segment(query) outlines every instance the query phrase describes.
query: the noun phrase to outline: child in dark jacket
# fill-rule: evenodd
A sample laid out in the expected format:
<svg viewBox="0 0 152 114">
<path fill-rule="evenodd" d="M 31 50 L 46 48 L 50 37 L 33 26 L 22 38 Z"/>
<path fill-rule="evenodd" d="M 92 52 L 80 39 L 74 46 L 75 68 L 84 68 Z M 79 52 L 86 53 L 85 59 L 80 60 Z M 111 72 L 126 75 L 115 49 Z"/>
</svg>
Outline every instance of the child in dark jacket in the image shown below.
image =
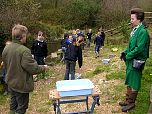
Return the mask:
<svg viewBox="0 0 152 114">
<path fill-rule="evenodd" d="M 35 60 L 37 61 L 38 65 L 45 65 L 44 59 L 46 58 L 48 53 L 47 44 L 44 40 L 43 34 L 44 33 L 40 31 L 39 30 L 37 39 L 33 42 L 31 50 L 32 55 L 33 55 Z"/>
<path fill-rule="evenodd" d="M 1 70 L 2 68 L 2 77 L 1 84 L 3 84 L 4 88 L 4 93 L 3 94 L 4 96 L 8 94 L 8 87 L 5 80 L 6 78 L 6 69 L 4 67 L 3 62 L 2 60 L 0 67 Z"/>
<path fill-rule="evenodd" d="M 64 33 L 64 36 L 62 40 L 61 41 L 61 47 L 62 51 L 61 56 L 61 61 L 59 62 L 65 62 L 64 55 L 65 55 L 66 47 L 65 47 L 67 39 L 68 39 L 68 33 Z"/>
<path fill-rule="evenodd" d="M 98 32 L 96 37 L 94 41 L 95 47 L 95 51 L 96 57 L 100 57 L 99 56 L 100 49 L 103 43 L 103 38 L 102 40 L 101 34 L 102 33 Z"/>
<path fill-rule="evenodd" d="M 91 40 L 92 34 L 92 29 L 89 29 L 89 30 L 86 35 L 87 35 L 87 47 L 90 47 Z"/>
<path fill-rule="evenodd" d="M 77 41 L 73 40 L 72 35 L 70 35 L 66 42 L 66 47 L 65 56 L 66 70 L 64 79 L 67 80 L 69 80 L 69 74 L 71 74 L 71 80 L 74 80 L 75 78 L 75 70 L 76 62 L 78 59 L 79 68 L 81 68 L 82 64 L 82 50 L 79 44 L 79 37 Z"/>
</svg>

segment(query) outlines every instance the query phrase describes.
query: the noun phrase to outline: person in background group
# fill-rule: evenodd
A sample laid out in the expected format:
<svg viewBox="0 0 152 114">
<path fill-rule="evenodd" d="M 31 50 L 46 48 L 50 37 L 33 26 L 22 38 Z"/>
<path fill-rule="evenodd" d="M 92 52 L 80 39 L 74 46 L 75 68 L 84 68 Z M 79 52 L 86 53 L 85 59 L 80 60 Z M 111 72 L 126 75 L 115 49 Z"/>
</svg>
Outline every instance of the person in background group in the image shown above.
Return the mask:
<svg viewBox="0 0 152 114">
<path fill-rule="evenodd" d="M 95 47 L 95 51 L 96 57 L 99 57 L 100 48 L 101 48 L 103 41 L 102 36 L 101 38 L 101 33 L 99 32 L 98 31 L 97 35 L 94 40 Z"/>
<path fill-rule="evenodd" d="M 68 80 L 70 79 L 69 74 L 71 74 L 71 80 L 74 80 L 75 78 L 75 70 L 76 62 L 78 59 L 79 68 L 83 67 L 82 66 L 82 50 L 80 46 L 79 44 L 78 46 L 78 42 L 80 43 L 82 43 L 77 40 L 77 43 L 76 42 L 75 38 L 74 40 L 72 36 L 73 35 L 69 35 L 69 37 L 66 43 L 66 48 L 65 57 L 66 69 L 65 73 L 64 80 Z"/>
<path fill-rule="evenodd" d="M 120 58 L 125 61 L 126 67 L 126 75 L 125 84 L 127 87 L 126 99 L 124 102 L 120 102 L 119 105 L 122 106 L 122 112 L 127 112 L 135 107 L 135 103 L 138 93 L 138 92 L 141 87 L 142 72 L 144 68 L 145 63 L 147 59 L 148 57 L 149 59 L 149 47 L 150 43 L 149 34 L 146 27 L 143 23 L 144 19 L 144 12 L 143 10 L 138 8 L 135 8 L 131 10 L 131 24 L 133 29 L 132 30 L 130 37 L 129 44 L 125 51 L 121 53 L 121 57 Z M 134 63 L 136 59 L 144 61 L 142 66 L 138 69 L 136 68 Z"/>
<path fill-rule="evenodd" d="M 32 92 L 34 88 L 33 75 L 39 73 L 43 72 L 48 69 L 48 67 L 44 65 L 38 65 L 34 59 L 33 58 L 30 49 L 24 46 L 24 43 L 26 43 L 28 29 L 25 26 L 17 24 L 12 29 L 12 40 L 11 44 L 5 46 L 5 47 L 2 53 L 2 60 L 4 64 L 4 68 L 6 69 L 6 79 L 5 79 L 8 86 L 11 99 L 10 102 L 10 110 L 9 114 L 25 114 L 28 107 L 29 101 L 29 92 Z"/>
<path fill-rule="evenodd" d="M 61 45 L 62 53 L 61 57 L 62 55 L 61 62 L 63 61 L 64 62 L 65 61 L 64 57 L 66 49 L 65 45 L 66 47 L 66 40 L 67 40 L 69 36 L 68 37 L 68 33 L 65 32 L 64 35 L 63 39 L 61 41 Z"/>
<path fill-rule="evenodd" d="M 37 38 L 33 43 L 31 48 L 31 52 L 34 57 L 35 60 L 37 61 L 38 65 L 45 65 L 45 62 L 44 61 L 48 54 L 47 44 L 44 39 L 43 33 L 44 32 L 40 31 L 39 30 Z"/>
<path fill-rule="evenodd" d="M 80 37 L 82 38 L 82 41 L 80 46 L 82 47 L 80 48 L 84 50 L 85 42 L 85 37 L 84 33 L 79 30 L 81 29 L 77 29 L 76 31 L 77 35 L 77 38 Z"/>
<path fill-rule="evenodd" d="M 89 29 L 87 35 L 86 33 L 87 37 L 87 47 L 90 47 L 91 40 L 92 34 L 92 29 Z"/>
<path fill-rule="evenodd" d="M 77 37 L 81 35 L 83 33 L 79 30 L 81 29 L 76 29 L 76 31 Z"/>
<path fill-rule="evenodd" d="M 75 29 L 74 31 L 73 29 L 72 34 L 73 39 L 76 39 L 77 37 L 77 33 Z"/>
<path fill-rule="evenodd" d="M 103 41 L 101 45 L 104 46 L 105 38 L 105 34 L 103 28 L 101 31 L 101 35 L 100 36 L 102 37 Z"/>
</svg>

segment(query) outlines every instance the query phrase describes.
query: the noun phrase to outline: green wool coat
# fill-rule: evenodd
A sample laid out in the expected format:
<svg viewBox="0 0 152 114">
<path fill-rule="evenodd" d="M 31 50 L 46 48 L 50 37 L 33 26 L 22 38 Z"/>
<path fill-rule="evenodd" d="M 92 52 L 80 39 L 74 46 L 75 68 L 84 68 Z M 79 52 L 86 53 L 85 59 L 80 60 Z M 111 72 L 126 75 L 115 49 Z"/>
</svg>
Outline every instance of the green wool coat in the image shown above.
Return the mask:
<svg viewBox="0 0 152 114">
<path fill-rule="evenodd" d="M 32 91 L 33 91 L 34 87 L 33 75 L 39 73 L 43 72 L 45 69 L 45 67 L 43 66 L 38 65 L 36 61 L 32 57 L 30 49 L 29 49 L 21 44 L 20 43 L 19 41 L 13 41 L 13 42 L 5 47 L 2 53 L 2 60 L 6 69 L 6 83 L 9 85 L 7 86 L 17 92 L 24 93 L 28 93 Z"/>
<path fill-rule="evenodd" d="M 137 58 L 142 60 L 146 61 L 149 56 L 149 47 L 150 41 L 148 32 L 146 28 L 143 24 L 141 24 L 130 38 L 128 47 L 127 48 L 124 52 L 125 52 L 126 56 L 126 77 L 125 84 L 138 91 L 140 89 L 141 85 L 142 72 L 144 68 L 144 65 L 143 68 L 141 70 L 137 70 L 131 66 L 133 66 L 133 59 Z"/>
</svg>

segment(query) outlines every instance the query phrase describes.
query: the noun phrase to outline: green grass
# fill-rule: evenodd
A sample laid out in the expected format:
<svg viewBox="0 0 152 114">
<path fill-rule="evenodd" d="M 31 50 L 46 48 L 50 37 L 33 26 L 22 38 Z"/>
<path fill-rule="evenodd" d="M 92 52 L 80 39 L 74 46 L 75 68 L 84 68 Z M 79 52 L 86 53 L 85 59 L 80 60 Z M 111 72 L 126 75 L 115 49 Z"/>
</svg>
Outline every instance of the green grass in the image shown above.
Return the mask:
<svg viewBox="0 0 152 114">
<path fill-rule="evenodd" d="M 2 95 L 0 95 L 0 105 L 2 105 L 6 103 L 7 99 L 7 97 Z"/>
<path fill-rule="evenodd" d="M 0 83 L 0 93 L 1 95 L 4 91 L 4 85 Z"/>
<path fill-rule="evenodd" d="M 85 77 L 88 78 L 94 77 L 96 75 L 104 72 L 108 72 L 110 67 L 109 65 L 100 65 L 96 67 L 95 70 L 87 72 Z"/>
<path fill-rule="evenodd" d="M 36 81 L 43 79 L 47 79 L 52 76 L 54 75 L 54 71 L 51 69 L 49 70 L 44 72 L 37 75 L 34 79 Z"/>
<path fill-rule="evenodd" d="M 125 73 L 125 71 L 121 71 L 117 72 L 113 72 L 108 75 L 106 75 L 106 79 L 108 80 L 117 79 L 124 79 Z"/>
</svg>

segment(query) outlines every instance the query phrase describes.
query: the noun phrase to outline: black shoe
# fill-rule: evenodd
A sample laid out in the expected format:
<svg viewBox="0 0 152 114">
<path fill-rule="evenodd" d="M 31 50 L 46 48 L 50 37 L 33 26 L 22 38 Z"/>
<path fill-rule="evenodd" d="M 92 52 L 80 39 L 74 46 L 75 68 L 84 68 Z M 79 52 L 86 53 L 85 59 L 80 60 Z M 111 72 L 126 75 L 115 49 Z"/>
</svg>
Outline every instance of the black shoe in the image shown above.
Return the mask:
<svg viewBox="0 0 152 114">
<path fill-rule="evenodd" d="M 122 107 L 122 112 L 127 112 L 134 108 L 135 107 L 135 103 L 131 103 L 127 105 Z"/>
</svg>

